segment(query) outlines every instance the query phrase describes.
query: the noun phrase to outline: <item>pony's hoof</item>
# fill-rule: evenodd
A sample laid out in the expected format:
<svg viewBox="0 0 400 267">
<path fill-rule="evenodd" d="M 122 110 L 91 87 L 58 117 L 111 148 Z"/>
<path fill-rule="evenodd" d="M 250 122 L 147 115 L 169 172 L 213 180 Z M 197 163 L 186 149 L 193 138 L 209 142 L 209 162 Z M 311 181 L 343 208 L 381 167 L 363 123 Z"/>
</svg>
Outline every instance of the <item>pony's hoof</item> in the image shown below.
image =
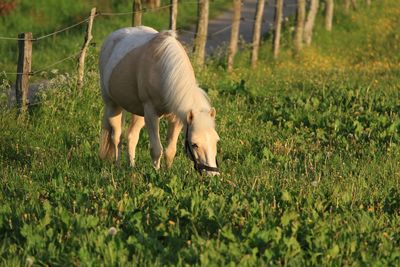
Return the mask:
<svg viewBox="0 0 400 267">
<path fill-rule="evenodd" d="M 160 161 L 153 161 L 153 165 L 154 169 L 158 171 L 160 168 Z"/>
</svg>

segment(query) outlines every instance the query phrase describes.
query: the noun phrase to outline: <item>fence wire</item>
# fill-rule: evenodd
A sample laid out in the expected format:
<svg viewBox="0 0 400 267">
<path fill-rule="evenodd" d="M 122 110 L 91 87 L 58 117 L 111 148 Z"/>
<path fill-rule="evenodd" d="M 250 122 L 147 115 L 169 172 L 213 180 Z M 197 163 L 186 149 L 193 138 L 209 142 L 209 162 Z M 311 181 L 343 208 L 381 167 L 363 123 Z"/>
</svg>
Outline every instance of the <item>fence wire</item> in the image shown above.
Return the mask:
<svg viewBox="0 0 400 267">
<path fill-rule="evenodd" d="M 33 76 L 39 73 L 49 69 L 63 62 L 73 58 L 77 58 L 80 54 L 81 53 L 80 51 L 78 52 L 73 54 L 69 56 L 59 60 L 51 64 L 44 67 L 37 69 L 39 70 L 32 71 L 28 73 L 20 72 L 1 72 L 0 74 L 11 75 L 22 75 L 27 74 L 31 76 Z"/>
<path fill-rule="evenodd" d="M 68 30 L 76 27 L 88 21 L 90 19 L 88 18 L 87 18 L 83 20 L 70 26 L 64 28 L 42 36 L 36 37 L 31 39 L 21 38 L 15 37 L 17 38 L 0 36 L 0 40 L 9 40 L 18 41 L 22 40 L 33 41 L 39 41 L 39 40 L 47 38 L 51 36 L 56 35 L 60 33 L 64 32 Z"/>
<path fill-rule="evenodd" d="M 171 4 L 167 5 L 161 6 L 157 8 L 154 8 L 150 9 L 144 8 L 138 11 L 124 12 L 119 12 L 114 13 L 106 12 L 99 12 L 99 15 L 104 16 L 116 16 L 127 15 L 131 15 L 139 13 L 155 12 L 161 10 L 166 9 L 172 6 Z"/>
<path fill-rule="evenodd" d="M 30 39 L 14 37 L 0 36 L 0 40 L 15 41 L 20 41 L 24 40 L 37 41 L 53 36 L 54 36 L 79 26 L 89 21 L 90 17 L 88 17 L 76 23 L 66 27 L 44 35 Z M 121 12 L 97 12 L 94 17 L 103 16 L 117 16 L 132 15 L 136 13 L 141 13 L 156 12 L 165 9 L 170 8 L 173 4 L 169 4 L 151 9 L 144 8 L 139 11 Z M 78 56 L 80 52 L 79 52 L 57 61 L 47 66 L 35 71 L 31 71 L 28 75 L 34 75 L 48 69 L 65 61 Z M 228 25 L 228 26 L 207 35 L 207 40 L 230 29 L 233 25 Z M 9 75 L 22 75 L 27 73 L 11 72 L 1 72 L 2 74 Z M 176 30 L 179 32 L 189 33 L 194 35 L 197 33 L 192 31 L 186 30 L 181 28 Z M 180 4 L 198 4 L 203 1 L 186 1 Z M 287 3 L 282 4 L 286 7 L 296 7 L 298 3 Z M 246 19 L 242 18 L 240 22 L 245 23 L 254 22 L 254 19 Z M 267 5 L 267 7 L 276 7 L 276 5 L 272 4 L 271 5 Z M 263 23 L 267 22 L 263 18 Z M 209 4 L 213 4 L 212 2 Z"/>
<path fill-rule="evenodd" d="M 80 55 L 81 51 L 78 52 L 67 57 L 59 60 L 51 64 L 46 66 L 46 67 L 41 68 L 33 72 L 32 71 L 32 75 L 34 75 L 41 72 L 49 69 L 65 61 L 73 58 L 77 58 Z"/>
<path fill-rule="evenodd" d="M 88 17 L 76 23 L 56 31 L 37 37 L 30 39 L 21 38 L 15 37 L 0 36 L 0 40 L 4 40 L 19 41 L 21 40 L 38 41 L 66 31 L 70 29 L 74 28 L 88 21 L 89 21 L 90 17 Z M 95 17 L 100 16 L 112 16 L 127 15 L 131 15 L 137 13 L 141 13 L 154 12 L 171 7 L 173 5 L 170 4 L 162 6 L 155 8 L 149 9 L 145 8 L 139 11 L 123 12 L 118 13 L 102 12 L 97 12 L 95 16 Z M 189 3 L 191 2 L 187 2 L 185 4 Z"/>
<path fill-rule="evenodd" d="M 53 36 L 71 29 L 76 27 L 86 22 L 91 18 L 88 17 L 74 24 L 53 32 L 37 37 L 30 39 L 21 38 L 15 37 L 0 36 L 0 40 L 6 40 L 17 41 L 24 40 L 37 41 Z M 156 12 L 160 10 L 169 8 L 173 5 L 170 4 L 151 9 L 145 8 L 139 11 L 121 12 L 97 12 L 95 17 L 102 16 L 115 16 L 132 15 L 138 13 Z M 232 26 L 227 26 L 227 27 L 216 32 L 210 35 L 213 36 L 230 28 Z M 202 1 L 189 1 L 180 4 L 197 4 Z M 292 4 L 288 4 L 284 3 L 283 5 L 286 7 L 296 7 L 297 5 L 296 3 Z M 267 7 L 275 7 L 277 6 L 272 4 Z M 254 21 L 254 19 L 246 19 L 246 21 Z M 183 30 L 179 30 L 183 32 L 187 32 L 189 31 Z M 192 33 L 194 32 L 189 32 Z"/>
<path fill-rule="evenodd" d="M 21 38 L 15 37 L 0 36 L 0 40 L 10 40 L 15 41 L 24 40 L 37 41 L 63 32 L 76 27 L 86 22 L 91 18 L 89 17 L 86 18 L 76 23 L 56 31 L 37 37 L 30 39 Z M 132 15 L 136 13 L 140 13 L 157 12 L 157 11 L 169 8 L 173 5 L 171 4 L 170 4 L 158 7 L 149 9 L 150 8 L 144 8 L 138 11 L 122 12 L 97 12 L 95 16 L 95 17 L 100 16 L 115 16 L 128 15 Z M 184 4 L 198 4 L 202 2 L 203 1 L 185 1 L 184 3 L 180 3 L 181 5 Z M 212 1 L 211 4 L 213 4 Z"/>
</svg>

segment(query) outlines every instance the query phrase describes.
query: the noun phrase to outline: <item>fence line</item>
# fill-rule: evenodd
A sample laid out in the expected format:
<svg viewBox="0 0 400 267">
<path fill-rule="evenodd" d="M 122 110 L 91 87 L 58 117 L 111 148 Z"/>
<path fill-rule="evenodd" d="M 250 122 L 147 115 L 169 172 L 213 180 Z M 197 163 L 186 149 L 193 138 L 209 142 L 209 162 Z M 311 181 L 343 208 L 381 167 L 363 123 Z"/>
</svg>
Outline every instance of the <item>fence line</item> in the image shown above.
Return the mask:
<svg viewBox="0 0 400 267">
<path fill-rule="evenodd" d="M 131 15 L 137 13 L 157 12 L 158 11 L 164 9 L 170 8 L 172 5 L 169 4 L 155 8 L 147 9 L 149 8 L 143 8 L 143 9 L 139 11 L 121 12 L 97 12 L 95 16 L 95 17 L 102 16 L 116 16 Z M 28 40 L 33 41 L 38 41 L 46 38 L 63 32 L 76 27 L 86 22 L 91 18 L 88 17 L 76 23 L 61 29 L 48 34 L 30 39 Z M 24 40 L 26 39 L 15 37 L 0 36 L 0 40 L 4 40 L 17 41 Z M 188 2 L 180 3 L 181 4 L 196 4 L 199 2 L 203 2 L 201 1 L 186 1 Z M 212 1 L 211 4 L 213 4 Z"/>
<path fill-rule="evenodd" d="M 156 8 L 149 9 L 145 8 L 140 11 L 122 12 L 110 13 L 112 12 L 97 12 L 95 17 L 102 16 L 112 16 L 131 15 L 135 13 L 140 13 L 155 12 L 164 9 L 170 8 L 173 5 L 169 4 Z M 56 31 L 48 34 L 30 39 L 32 41 L 38 41 L 57 34 L 64 32 L 68 30 L 76 27 L 88 21 L 90 19 L 89 17 L 72 25 Z M 231 25 L 226 27 L 208 35 L 207 38 L 211 38 L 231 28 Z M 26 40 L 22 38 L 10 37 L 0 36 L 0 40 L 11 40 L 13 41 Z M 243 19 L 242 17 L 241 21 L 246 23 L 256 21 L 253 19 Z M 177 29 L 177 31 L 195 34 L 195 32 L 190 31 L 182 29 Z M 183 3 L 181 4 L 197 4 L 199 1 L 191 1 Z M 1 72 L 10 75 L 15 75 L 20 73 L 14 72 Z M 285 7 L 291 6 L 296 7 L 298 4 L 284 4 Z M 276 5 L 271 4 L 267 7 L 275 7 Z M 38 72 L 31 72 L 30 76 L 33 75 Z M 55 65 L 60 62 L 55 62 L 54 65 Z M 263 20 L 263 24 L 267 21 Z M 53 64 L 50 65 L 53 66 Z M 71 57 L 66 57 L 69 58 Z"/>
<path fill-rule="evenodd" d="M 173 5 L 169 4 L 160 7 L 151 9 L 145 8 L 139 11 L 121 12 L 114 12 L 116 13 L 108 12 L 97 12 L 95 17 L 102 16 L 116 16 L 131 15 L 137 13 L 156 12 L 160 10 L 169 8 Z M 57 34 L 64 32 L 68 30 L 76 27 L 86 22 L 91 18 L 88 17 L 76 23 L 56 31 L 34 38 L 28 40 L 33 41 L 38 41 Z M 0 40 L 8 40 L 15 41 L 24 40 L 26 39 L 15 37 L 0 36 Z M 223 31 L 227 30 L 232 26 L 228 26 L 211 34 L 208 37 L 216 35 Z M 203 1 L 190 1 L 180 4 L 196 4 Z M 254 22 L 254 19 L 243 19 L 242 17 L 241 22 Z M 297 4 L 284 4 L 285 7 L 289 7 L 292 6 L 296 8 Z M 196 32 L 193 32 L 181 29 L 178 29 L 178 31 L 192 33 L 194 34 Z M 268 5 L 268 7 L 276 7 L 276 5 Z M 262 23 L 265 23 L 264 19 Z"/>
<path fill-rule="evenodd" d="M 27 39 L 23 38 L 13 37 L 0 36 L 0 40 L 15 41 L 37 41 L 53 36 L 71 29 L 76 27 L 89 21 L 90 20 L 90 16 L 76 23 L 56 31 L 38 37 Z M 105 13 L 97 12 L 94 17 L 103 16 L 112 16 L 127 15 L 131 15 L 138 12 L 142 13 L 153 12 L 163 9 L 170 8 L 171 4 L 160 7 L 151 9 L 144 9 L 140 11 L 129 12 L 117 13 Z M 55 62 L 47 66 L 36 71 L 32 71 L 27 74 L 31 76 L 36 74 L 60 63 L 73 57 L 75 57 L 80 54 L 77 53 Z M 21 75 L 25 73 L 17 72 L 1 72 L 2 74 L 9 75 Z"/>
<path fill-rule="evenodd" d="M 29 39 L 20 38 L 16 37 L 12 37 L 0 36 L 0 41 L 3 40 L 20 41 L 24 40 L 31 41 L 38 41 L 61 33 L 81 25 L 89 21 L 90 17 L 88 17 L 76 23 L 56 31 L 37 37 Z M 169 8 L 173 5 L 169 4 L 156 8 L 149 9 L 145 8 L 139 11 L 121 12 L 114 12 L 116 13 L 108 12 L 97 12 L 94 17 L 105 16 L 116 16 L 131 15 L 137 13 L 141 13 L 156 12 L 160 10 Z M 48 66 L 37 71 L 32 71 L 28 74 L 31 76 L 36 75 L 37 73 L 45 70 L 77 55 L 76 53 L 72 55 L 60 60 L 53 63 Z M 209 39 L 231 28 L 233 26 L 229 25 L 215 32 L 208 34 L 205 38 Z M 23 74 L 18 72 L 1 72 L 2 74 L 9 75 L 18 75 Z M 176 31 L 189 33 L 193 34 L 197 34 L 195 32 L 182 29 L 177 29 Z M 181 4 L 197 4 L 203 1 L 188 1 Z M 241 21 L 245 22 L 253 22 L 255 19 L 247 19 Z"/>
<path fill-rule="evenodd" d="M 155 12 L 160 10 L 169 8 L 173 5 L 168 4 L 163 6 L 155 8 L 150 9 L 144 8 L 140 11 L 120 12 L 113 13 L 111 12 L 97 12 L 95 17 L 102 16 L 116 16 L 131 15 L 136 13 L 140 13 Z M 86 22 L 91 18 L 88 17 L 83 20 L 59 30 L 42 36 L 36 37 L 31 39 L 31 41 L 37 41 L 64 32 L 68 30 L 76 27 Z M 208 35 L 207 38 L 217 35 L 231 28 L 231 25 L 224 28 Z M 10 40 L 14 41 L 25 40 L 17 37 L 12 37 L 0 36 L 0 40 Z M 197 4 L 203 1 L 187 1 L 180 4 Z M 284 3 L 284 7 L 297 7 L 297 3 L 293 4 L 288 4 Z M 254 19 L 243 19 L 242 17 L 241 22 L 254 22 Z M 178 29 L 178 31 L 183 32 L 192 33 L 190 34 L 195 34 L 195 32 L 190 31 L 182 29 Z M 276 5 L 272 4 L 266 6 L 270 7 L 276 7 Z M 266 21 L 264 20 L 261 22 L 265 23 Z M 15 73 L 8 73 L 11 74 L 17 74 Z"/>
<path fill-rule="evenodd" d="M 152 9 L 144 8 L 140 11 L 120 12 L 113 13 L 111 12 L 97 12 L 95 16 L 95 17 L 100 16 L 112 16 L 131 15 L 136 13 L 140 13 L 155 12 L 164 9 L 170 8 L 173 5 L 170 4 L 162 6 L 155 8 L 150 8 Z M 45 35 L 30 39 L 30 41 L 37 41 L 55 35 L 73 28 L 78 26 L 86 22 L 91 18 L 88 17 L 76 23 L 61 29 Z M 0 40 L 9 40 L 13 41 L 26 40 L 21 38 L 15 37 L 0 36 Z M 194 4 L 199 2 L 197 1 L 190 1 L 183 3 L 181 4 Z"/>
</svg>

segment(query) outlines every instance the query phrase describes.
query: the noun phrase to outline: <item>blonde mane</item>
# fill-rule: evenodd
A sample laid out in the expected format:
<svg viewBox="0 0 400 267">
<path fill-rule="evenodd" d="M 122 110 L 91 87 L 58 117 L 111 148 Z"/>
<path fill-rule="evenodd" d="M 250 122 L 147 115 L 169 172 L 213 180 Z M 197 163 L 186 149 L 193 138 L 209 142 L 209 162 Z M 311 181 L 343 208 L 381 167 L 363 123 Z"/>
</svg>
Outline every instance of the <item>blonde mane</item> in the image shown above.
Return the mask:
<svg viewBox="0 0 400 267">
<path fill-rule="evenodd" d="M 199 87 L 197 83 L 191 63 L 183 47 L 176 39 L 175 33 L 172 31 L 164 31 L 159 34 L 160 42 L 156 51 L 155 52 L 156 57 L 158 57 L 161 68 L 161 81 L 163 86 L 165 101 L 165 105 L 169 111 L 175 114 L 182 122 L 186 121 L 187 113 L 191 110 L 199 112 L 209 112 L 211 107 L 206 92 Z"/>
</svg>

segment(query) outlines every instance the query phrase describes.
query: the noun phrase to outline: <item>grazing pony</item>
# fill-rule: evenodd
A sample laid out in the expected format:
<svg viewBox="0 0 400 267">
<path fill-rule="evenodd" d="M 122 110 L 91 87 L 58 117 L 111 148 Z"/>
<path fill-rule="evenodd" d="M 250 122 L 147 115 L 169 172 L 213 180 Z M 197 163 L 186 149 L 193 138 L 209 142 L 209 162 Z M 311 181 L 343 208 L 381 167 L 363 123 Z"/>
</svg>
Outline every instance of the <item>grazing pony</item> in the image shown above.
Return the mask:
<svg viewBox="0 0 400 267">
<path fill-rule="evenodd" d="M 164 153 L 167 167 L 171 166 L 176 153 L 176 144 L 180 132 L 185 126 L 185 148 L 187 154 L 193 162 L 196 170 L 212 175 L 219 174 L 216 158 L 219 137 L 215 129 L 215 121 L 216 111 L 210 105 L 207 95 L 197 84 L 191 63 L 182 45 L 176 39 L 176 34 L 172 31 L 158 32 L 151 28 L 143 26 L 120 29 L 110 34 L 106 39 L 102 47 L 99 60 L 101 87 L 105 107 L 100 144 L 100 158 L 119 161 L 120 155 L 119 146 L 121 133 L 122 115 L 123 109 L 133 114 L 127 134 L 130 165 L 135 166 L 135 151 L 141 129 L 146 126 L 149 136 L 152 162 L 155 169 L 159 169 L 163 150 L 159 133 L 159 120 L 164 115 L 169 122 L 167 137 L 167 146 Z"/>
</svg>

